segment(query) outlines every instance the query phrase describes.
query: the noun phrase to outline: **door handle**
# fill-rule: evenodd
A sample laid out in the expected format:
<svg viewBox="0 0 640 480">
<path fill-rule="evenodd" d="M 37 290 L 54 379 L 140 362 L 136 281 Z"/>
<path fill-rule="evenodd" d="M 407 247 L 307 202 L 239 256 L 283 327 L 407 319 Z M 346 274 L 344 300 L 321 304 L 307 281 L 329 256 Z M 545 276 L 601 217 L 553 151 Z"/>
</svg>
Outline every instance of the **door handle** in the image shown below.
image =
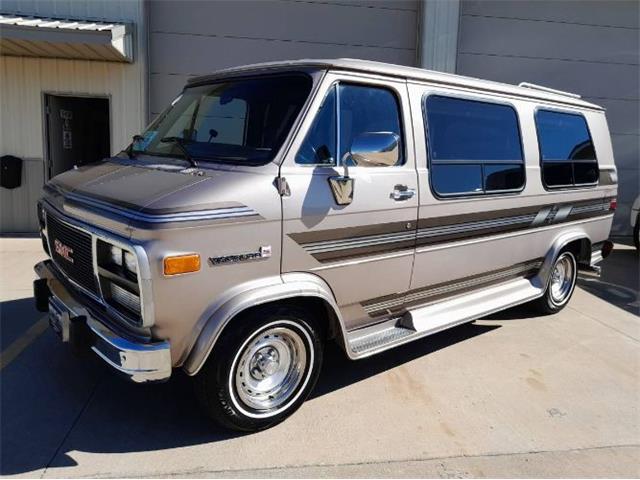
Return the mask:
<svg viewBox="0 0 640 480">
<path fill-rule="evenodd" d="M 409 188 L 405 185 L 396 185 L 390 195 L 391 198 L 396 201 L 402 201 L 410 199 L 416 194 L 415 190 Z"/>
</svg>

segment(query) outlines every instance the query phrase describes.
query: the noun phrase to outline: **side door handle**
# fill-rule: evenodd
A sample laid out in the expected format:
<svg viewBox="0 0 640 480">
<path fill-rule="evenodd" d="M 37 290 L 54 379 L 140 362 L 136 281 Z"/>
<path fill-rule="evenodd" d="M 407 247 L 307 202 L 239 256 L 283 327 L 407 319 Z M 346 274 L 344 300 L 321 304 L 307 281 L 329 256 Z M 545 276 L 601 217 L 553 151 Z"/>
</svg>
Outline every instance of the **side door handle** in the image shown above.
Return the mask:
<svg viewBox="0 0 640 480">
<path fill-rule="evenodd" d="M 396 185 L 390 195 L 391 198 L 396 201 L 403 201 L 411 199 L 416 193 L 415 189 L 411 189 L 404 185 Z"/>
</svg>

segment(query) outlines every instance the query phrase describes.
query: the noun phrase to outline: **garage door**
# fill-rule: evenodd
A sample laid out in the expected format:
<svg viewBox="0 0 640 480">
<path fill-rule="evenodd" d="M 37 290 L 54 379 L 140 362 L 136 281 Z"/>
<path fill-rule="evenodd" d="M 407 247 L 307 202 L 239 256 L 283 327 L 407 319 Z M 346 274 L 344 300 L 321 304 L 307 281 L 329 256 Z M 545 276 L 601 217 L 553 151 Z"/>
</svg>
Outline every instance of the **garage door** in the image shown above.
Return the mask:
<svg viewBox="0 0 640 480">
<path fill-rule="evenodd" d="M 342 2 L 322 1 L 258 1 L 174 2 L 148 2 L 150 35 L 150 109 L 152 116 L 157 115 L 180 90 L 189 77 L 208 73 L 221 68 L 259 62 L 305 58 L 328 58 L 349 57 L 382 61 L 415 66 L 418 11 L 418 2 L 414 0 L 379 0 Z"/>
<path fill-rule="evenodd" d="M 518 1 L 463 1 L 461 11 L 457 66 L 457 73 L 511 83 L 527 81 L 581 94 L 587 100 L 606 107 L 619 175 L 618 209 L 613 229 L 615 234 L 630 234 L 629 211 L 634 198 L 638 195 L 639 177 L 640 111 L 638 86 L 640 82 L 639 51 L 639 3 L 635 1 L 593 1 L 587 2 L 555 1 L 522 2 Z"/>
</svg>

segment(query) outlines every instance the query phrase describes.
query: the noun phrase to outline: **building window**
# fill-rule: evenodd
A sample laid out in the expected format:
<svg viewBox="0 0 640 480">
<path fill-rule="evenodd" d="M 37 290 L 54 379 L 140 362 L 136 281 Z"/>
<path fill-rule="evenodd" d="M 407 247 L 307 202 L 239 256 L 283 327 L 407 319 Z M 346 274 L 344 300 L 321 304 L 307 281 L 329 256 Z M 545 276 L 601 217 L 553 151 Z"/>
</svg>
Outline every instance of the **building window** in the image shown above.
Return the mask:
<svg viewBox="0 0 640 480">
<path fill-rule="evenodd" d="M 347 84 L 336 84 L 327 94 L 302 145 L 296 156 L 296 163 L 310 165 L 335 165 L 342 161 L 349 165 L 354 165 L 348 153 L 354 140 L 358 135 L 375 132 L 390 132 L 396 134 L 400 140 L 399 145 L 400 154 L 397 165 L 403 163 L 403 148 L 399 106 L 395 94 L 384 88 Z M 339 135 L 335 135 L 339 124 Z"/>
<path fill-rule="evenodd" d="M 433 95 L 426 98 L 424 106 L 425 120 L 427 127 L 427 142 L 429 151 L 431 184 L 433 191 L 440 196 L 451 196 L 504 193 L 521 190 L 525 182 L 525 172 L 518 118 L 515 110 L 509 105 L 489 103 L 465 99 Z"/>
<path fill-rule="evenodd" d="M 581 115 L 545 110 L 536 111 L 535 119 L 540 152 L 543 183 L 548 187 L 563 187 L 595 184 L 599 178 L 598 166 L 594 148 L 587 126 L 585 118 Z"/>
</svg>

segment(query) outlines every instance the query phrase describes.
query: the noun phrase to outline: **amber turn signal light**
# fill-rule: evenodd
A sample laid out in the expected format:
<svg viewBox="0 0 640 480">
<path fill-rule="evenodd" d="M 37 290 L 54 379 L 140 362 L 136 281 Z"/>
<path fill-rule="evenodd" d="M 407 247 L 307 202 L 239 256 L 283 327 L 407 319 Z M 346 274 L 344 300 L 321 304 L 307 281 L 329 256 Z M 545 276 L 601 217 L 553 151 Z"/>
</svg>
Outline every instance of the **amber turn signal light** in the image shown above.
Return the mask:
<svg viewBox="0 0 640 480">
<path fill-rule="evenodd" d="M 195 272 L 199 271 L 201 266 L 200 256 L 197 254 L 189 254 L 185 255 L 182 255 L 166 257 L 164 260 L 164 274 L 168 276 L 172 275 Z"/>
</svg>

